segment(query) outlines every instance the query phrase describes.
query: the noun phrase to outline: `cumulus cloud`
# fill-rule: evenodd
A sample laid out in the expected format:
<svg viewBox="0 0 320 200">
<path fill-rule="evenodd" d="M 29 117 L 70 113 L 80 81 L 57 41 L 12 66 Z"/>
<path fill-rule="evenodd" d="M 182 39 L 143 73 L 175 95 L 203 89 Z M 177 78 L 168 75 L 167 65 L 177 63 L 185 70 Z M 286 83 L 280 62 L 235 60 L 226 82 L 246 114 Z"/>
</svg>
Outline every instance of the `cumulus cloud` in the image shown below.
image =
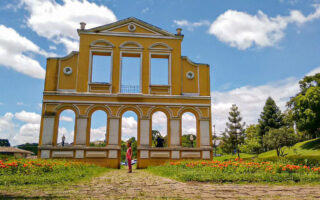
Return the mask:
<svg viewBox="0 0 320 200">
<path fill-rule="evenodd" d="M 72 122 L 73 120 L 73 118 L 72 117 L 64 116 L 61 115 L 60 120 L 61 121 Z"/>
<path fill-rule="evenodd" d="M 185 135 L 192 134 L 196 135 L 196 119 L 194 115 L 195 114 L 193 114 L 189 112 L 182 114 L 182 135 Z"/>
<path fill-rule="evenodd" d="M 210 21 L 206 20 L 201 20 L 197 22 L 191 22 L 187 20 L 174 20 L 174 22 L 177 26 L 181 27 L 185 27 L 188 29 L 186 30 L 192 31 L 196 28 L 198 27 L 205 26 L 210 26 Z"/>
<path fill-rule="evenodd" d="M 39 62 L 32 57 L 32 53 L 47 56 L 48 54 L 27 38 L 22 36 L 13 29 L 0 24 L 0 65 L 14 70 L 21 73 L 25 74 L 34 78 L 44 79 L 45 75 L 45 70 L 40 66 Z"/>
<path fill-rule="evenodd" d="M 231 47 L 235 47 L 241 50 L 244 50 L 255 45 L 259 47 L 263 47 L 272 46 L 276 45 L 284 36 L 284 31 L 289 23 L 294 23 L 300 26 L 307 22 L 320 18 L 320 4 L 314 5 L 315 11 L 307 16 L 303 15 L 300 11 L 296 10 L 290 11 L 290 16 L 282 16 L 270 17 L 261 11 L 260 11 L 255 15 L 247 14 L 249 13 L 233 10 L 228 10 L 224 13 L 219 16 L 210 26 L 209 30 L 209 34 L 215 35 L 219 40 L 230 45 Z"/>
<path fill-rule="evenodd" d="M 136 137 L 137 139 L 137 122 L 134 117 L 122 117 L 122 138 L 120 139 L 125 140 L 126 140 L 132 137 Z"/>
<path fill-rule="evenodd" d="M 92 128 L 90 131 L 90 140 L 91 142 L 96 141 L 104 141 L 106 138 L 106 126 L 101 126 L 103 127 L 96 128 Z"/>
<path fill-rule="evenodd" d="M 5 113 L 4 116 L 0 116 L 0 138 L 3 139 L 10 139 L 12 134 L 14 133 L 14 130 L 15 126 L 13 120 L 14 115 L 12 113 L 8 112 L 9 113 Z"/>
<path fill-rule="evenodd" d="M 21 121 L 34 124 L 40 124 L 41 116 L 39 114 L 32 112 L 27 112 L 23 110 L 21 112 L 15 113 L 15 118 L 16 118 Z"/>
<path fill-rule="evenodd" d="M 27 10 L 29 14 L 27 18 L 27 25 L 39 35 L 48 39 L 58 44 L 63 43 L 69 52 L 73 50 L 78 50 L 78 35 L 75 29 L 79 28 L 79 23 L 83 21 L 87 23 L 87 28 L 90 28 L 114 22 L 118 20 L 112 10 L 103 5 L 97 5 L 96 3 L 85 0 L 63 0 L 61 4 L 51 0 L 20 0 L 24 4 L 23 8 Z"/>
<path fill-rule="evenodd" d="M 220 134 L 225 128 L 225 124 L 227 121 L 228 113 L 232 104 L 236 104 L 239 108 L 243 121 L 247 123 L 247 125 L 252 124 L 256 124 L 257 122 L 266 100 L 269 96 L 273 98 L 283 112 L 286 108 L 286 102 L 299 91 L 299 78 L 289 78 L 284 80 L 283 80 L 265 84 L 266 85 L 254 86 L 245 86 L 228 91 L 224 92 L 212 92 L 212 117 L 213 123 L 216 127 L 217 134 Z M 318 67 L 307 74 L 309 75 L 313 75 L 318 72 L 320 72 L 320 67 Z"/>
<path fill-rule="evenodd" d="M 167 116 L 162 112 L 155 112 L 152 116 L 152 130 L 158 130 L 162 136 L 166 136 L 167 134 Z"/>
<path fill-rule="evenodd" d="M 29 143 L 38 143 L 39 139 L 40 124 L 26 123 L 28 124 L 25 124 L 20 127 L 19 134 L 14 137 L 13 140 L 14 142 L 18 144 Z"/>
</svg>

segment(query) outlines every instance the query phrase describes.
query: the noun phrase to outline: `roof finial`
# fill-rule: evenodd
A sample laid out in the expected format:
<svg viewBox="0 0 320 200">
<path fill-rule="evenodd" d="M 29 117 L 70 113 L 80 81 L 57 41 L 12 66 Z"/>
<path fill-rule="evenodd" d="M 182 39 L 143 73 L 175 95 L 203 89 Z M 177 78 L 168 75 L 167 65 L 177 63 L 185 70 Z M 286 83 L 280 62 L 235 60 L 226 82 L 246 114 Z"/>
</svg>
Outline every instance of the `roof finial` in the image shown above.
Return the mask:
<svg viewBox="0 0 320 200">
<path fill-rule="evenodd" d="M 182 28 L 177 28 L 176 31 L 177 31 L 177 35 L 181 35 Z"/>
<path fill-rule="evenodd" d="M 85 30 L 86 23 L 84 22 L 80 22 L 80 28 L 81 30 Z"/>
</svg>

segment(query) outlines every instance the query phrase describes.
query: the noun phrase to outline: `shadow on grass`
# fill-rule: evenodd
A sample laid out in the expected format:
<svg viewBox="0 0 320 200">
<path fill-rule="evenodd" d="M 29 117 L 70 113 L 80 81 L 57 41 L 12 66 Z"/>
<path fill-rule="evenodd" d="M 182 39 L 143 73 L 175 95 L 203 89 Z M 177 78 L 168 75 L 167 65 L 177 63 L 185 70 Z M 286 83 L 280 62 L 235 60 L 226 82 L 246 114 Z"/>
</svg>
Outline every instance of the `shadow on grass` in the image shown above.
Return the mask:
<svg viewBox="0 0 320 200">
<path fill-rule="evenodd" d="M 320 138 L 318 139 L 316 139 L 309 142 L 307 142 L 301 146 L 302 149 L 315 150 L 320 150 Z"/>
</svg>

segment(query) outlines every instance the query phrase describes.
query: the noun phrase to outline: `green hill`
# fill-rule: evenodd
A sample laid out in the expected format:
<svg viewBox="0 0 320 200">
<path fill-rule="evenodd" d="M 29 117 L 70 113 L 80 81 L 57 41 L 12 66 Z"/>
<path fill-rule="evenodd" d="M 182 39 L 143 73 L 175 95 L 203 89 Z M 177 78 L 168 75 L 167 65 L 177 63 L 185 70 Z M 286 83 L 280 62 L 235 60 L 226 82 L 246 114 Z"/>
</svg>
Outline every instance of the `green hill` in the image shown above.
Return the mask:
<svg viewBox="0 0 320 200">
<path fill-rule="evenodd" d="M 320 138 L 317 139 L 309 140 L 308 141 L 300 142 L 296 144 L 292 147 L 288 148 L 289 147 L 284 147 L 285 151 L 286 157 L 302 157 L 315 158 L 320 159 Z M 277 155 L 275 150 L 270 150 L 272 151 L 264 152 L 266 153 L 259 154 L 258 158 L 268 158 L 277 157 Z"/>
</svg>

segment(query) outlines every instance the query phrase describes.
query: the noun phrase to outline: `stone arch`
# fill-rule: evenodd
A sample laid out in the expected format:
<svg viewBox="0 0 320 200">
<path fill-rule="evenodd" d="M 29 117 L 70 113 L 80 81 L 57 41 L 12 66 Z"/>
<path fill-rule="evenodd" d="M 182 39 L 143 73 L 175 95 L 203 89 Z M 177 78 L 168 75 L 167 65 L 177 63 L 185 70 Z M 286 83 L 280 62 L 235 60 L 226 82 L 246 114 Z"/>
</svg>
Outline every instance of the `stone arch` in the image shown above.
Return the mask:
<svg viewBox="0 0 320 200">
<path fill-rule="evenodd" d="M 156 43 L 155 43 L 151 45 L 150 45 L 149 49 L 152 50 L 166 50 L 170 51 L 173 49 L 167 44 L 162 42 L 158 42 Z"/>
<path fill-rule="evenodd" d="M 133 41 L 127 41 L 123 42 L 120 46 L 119 45 L 120 49 L 143 49 L 143 47 L 140 43 Z"/>
<path fill-rule="evenodd" d="M 119 126 L 119 141 L 118 141 L 121 146 L 122 130 L 122 117 L 125 112 L 130 111 L 134 112 L 137 116 L 137 141 L 138 147 L 140 144 L 140 120 L 142 116 L 142 112 L 140 108 L 135 106 L 124 106 L 120 108 L 117 114 L 117 115 L 120 119 Z"/>
<path fill-rule="evenodd" d="M 182 115 L 185 113 L 189 112 L 193 114 L 195 114 L 194 115 L 196 119 L 196 136 L 197 146 L 195 147 L 200 147 L 200 125 L 201 111 L 193 107 L 183 107 L 185 108 L 181 108 L 178 113 L 178 117 L 180 118 L 180 134 L 179 132 L 180 138 L 180 144 L 182 147 Z"/>
<path fill-rule="evenodd" d="M 53 146 L 57 146 L 58 135 L 59 123 L 60 119 L 60 115 L 63 111 L 67 110 L 71 110 L 73 111 L 75 115 L 74 130 L 74 139 L 73 137 L 74 145 L 76 140 L 77 124 L 77 120 L 79 116 L 80 112 L 77 106 L 76 106 L 72 104 L 62 104 L 58 106 L 57 106 L 55 110 L 56 114 L 55 116 L 54 127 L 53 142 Z"/>
<path fill-rule="evenodd" d="M 117 116 L 120 117 L 127 111 L 131 111 L 135 112 L 137 116 L 139 119 L 142 118 L 143 114 L 142 115 L 142 111 L 139 107 L 135 106 L 124 106 L 120 107 L 120 108 L 117 113 Z"/>
<path fill-rule="evenodd" d="M 170 124 L 170 120 L 172 117 L 173 116 L 172 113 L 169 108 L 163 107 L 153 107 L 155 108 L 151 108 L 148 112 L 148 118 L 150 119 L 150 123 L 149 125 L 150 129 L 149 136 L 149 143 L 151 146 L 152 142 L 152 117 L 155 112 L 162 112 L 166 115 L 167 119 L 167 130 L 168 142 L 168 146 L 170 146 L 171 142 L 171 137 Z"/>
<path fill-rule="evenodd" d="M 93 113 L 97 111 L 101 111 L 105 112 L 107 117 L 106 132 L 106 141 L 108 137 L 109 139 L 109 135 L 110 117 L 112 112 L 111 111 L 109 107 L 105 105 L 91 105 L 87 110 L 86 114 L 88 118 L 87 121 L 86 139 L 86 146 L 90 146 L 91 127 L 91 121 Z"/>
<path fill-rule="evenodd" d="M 103 39 L 97 39 L 99 40 L 94 40 L 96 41 L 91 42 L 90 46 L 93 47 L 109 47 L 113 48 L 114 46 L 112 43 L 107 40 Z M 102 43 L 104 45 L 99 45 Z"/>
<path fill-rule="evenodd" d="M 194 107 L 181 107 L 183 108 L 179 109 L 178 113 L 178 117 L 180 117 L 180 119 L 185 112 L 189 112 L 193 113 L 199 120 L 202 116 L 201 111 L 198 109 Z"/>
</svg>

